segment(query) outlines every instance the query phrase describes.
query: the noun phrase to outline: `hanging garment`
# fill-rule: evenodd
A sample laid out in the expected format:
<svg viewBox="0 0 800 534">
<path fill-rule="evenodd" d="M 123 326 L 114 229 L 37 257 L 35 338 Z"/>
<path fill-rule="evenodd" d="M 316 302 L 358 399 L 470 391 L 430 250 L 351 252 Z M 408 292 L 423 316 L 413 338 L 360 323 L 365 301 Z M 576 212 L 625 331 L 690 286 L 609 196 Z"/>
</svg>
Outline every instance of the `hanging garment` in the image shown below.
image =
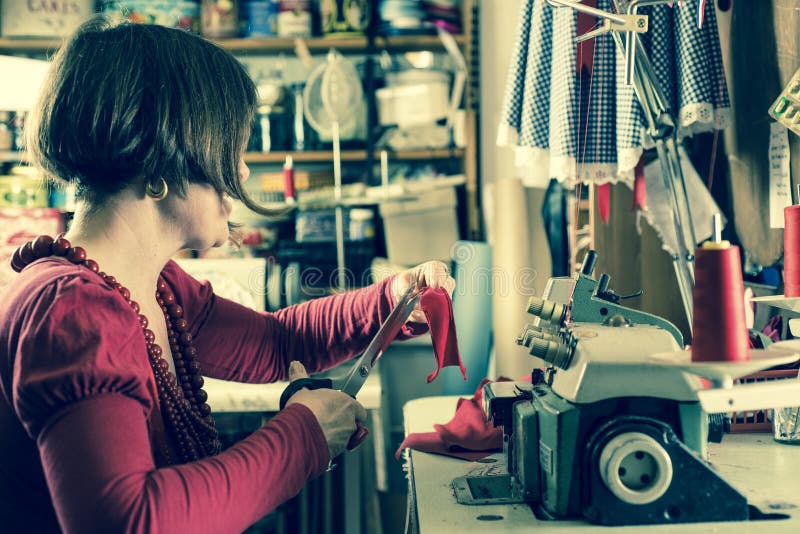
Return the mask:
<svg viewBox="0 0 800 534">
<path fill-rule="evenodd" d="M 544 0 L 522 0 L 516 43 L 509 72 L 497 144 L 514 146 L 516 161 L 526 185 L 545 188 L 552 177 L 570 186 L 578 181 L 600 183 L 623 181 L 632 186 L 636 167 L 643 149 L 652 144 L 646 135 L 646 122 L 632 86 L 624 85 L 625 61 L 609 32 L 595 38 L 592 54 L 592 76 L 588 91 L 577 66 L 577 12 L 567 7 L 554 8 Z M 695 1 L 641 8 L 638 13 L 649 16 L 649 30 L 640 36 L 677 124 L 679 137 L 725 127 L 728 123 L 729 105 L 713 4 L 706 6 L 702 28 L 697 27 L 697 5 Z M 612 0 L 596 0 L 597 8 L 612 12 Z"/>
<path fill-rule="evenodd" d="M 547 187 L 541 213 L 551 254 L 552 270 L 552 277 L 569 276 L 569 262 L 570 262 L 567 219 L 568 204 L 567 199 L 567 191 L 563 185 L 553 178 Z"/>
</svg>

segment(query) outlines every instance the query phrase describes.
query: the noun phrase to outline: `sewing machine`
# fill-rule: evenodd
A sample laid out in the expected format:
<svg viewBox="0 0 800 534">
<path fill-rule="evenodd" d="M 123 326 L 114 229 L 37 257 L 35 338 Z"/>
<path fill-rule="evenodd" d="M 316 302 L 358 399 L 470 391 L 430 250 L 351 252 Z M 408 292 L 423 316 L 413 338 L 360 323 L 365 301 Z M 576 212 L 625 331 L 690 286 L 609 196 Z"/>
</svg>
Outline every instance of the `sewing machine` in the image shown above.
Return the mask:
<svg viewBox="0 0 800 534">
<path fill-rule="evenodd" d="M 723 439 L 723 415 L 710 415 L 709 407 L 723 404 L 714 389 L 706 390 L 698 375 L 735 372 L 724 366 L 702 366 L 705 371 L 695 372 L 691 362 L 677 361 L 661 365 L 649 355 L 682 353 L 682 337 L 676 327 L 662 318 L 620 306 L 621 298 L 608 289 L 608 276 L 592 279 L 596 254 L 590 253 L 576 277 L 551 279 L 543 298 L 531 297 L 527 311 L 535 317 L 516 341 L 546 362 L 545 370 L 534 369 L 531 382 L 493 382 L 482 390 L 486 416 L 503 429 L 508 473 L 500 476 L 455 478 L 452 483 L 458 502 L 464 504 L 531 503 L 538 518 L 556 519 L 582 517 L 596 524 L 621 525 L 748 520 L 753 512 L 745 496 L 723 480 L 707 462 L 707 443 Z M 757 362 L 734 376 L 749 374 L 762 363 Z M 797 355 L 782 354 L 783 361 L 797 360 Z M 704 399 L 705 390 L 713 394 L 714 403 Z"/>
</svg>

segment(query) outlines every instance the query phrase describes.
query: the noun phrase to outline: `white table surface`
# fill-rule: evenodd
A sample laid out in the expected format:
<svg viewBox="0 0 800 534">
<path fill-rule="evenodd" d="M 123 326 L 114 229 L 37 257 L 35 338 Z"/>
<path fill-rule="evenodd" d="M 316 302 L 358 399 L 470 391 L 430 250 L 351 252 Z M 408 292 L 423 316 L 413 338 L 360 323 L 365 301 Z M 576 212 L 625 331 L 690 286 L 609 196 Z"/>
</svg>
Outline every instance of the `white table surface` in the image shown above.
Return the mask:
<svg viewBox="0 0 800 534">
<path fill-rule="evenodd" d="M 710 460 L 723 478 L 745 495 L 749 502 L 763 511 L 789 514 L 789 519 L 746 522 L 729 522 L 619 527 L 598 526 L 579 521 L 541 521 L 536 518 L 528 505 L 461 505 L 456 501 L 451 484 L 452 479 L 461 476 L 488 473 L 493 464 L 478 463 L 416 451 L 408 451 L 419 534 L 444 534 L 452 532 L 460 534 L 506 532 L 523 533 L 634 533 L 638 532 L 679 534 L 688 533 L 726 533 L 747 534 L 800 533 L 800 446 L 775 443 L 769 434 L 726 434 L 721 444 L 710 444 Z M 456 397 L 429 397 L 408 402 L 404 408 L 405 432 L 431 432 L 435 423 L 447 423 L 455 413 Z M 480 515 L 500 515 L 502 520 L 484 522 L 475 518 Z"/>
<path fill-rule="evenodd" d="M 208 395 L 208 403 L 211 407 L 213 413 L 234 412 L 279 412 L 279 399 L 288 382 L 278 382 L 267 384 L 254 384 L 225 381 L 204 377 L 205 384 L 204 389 Z M 380 408 L 381 390 L 381 381 L 378 373 L 374 370 L 367 379 L 356 398 L 368 410 L 374 410 Z"/>
</svg>

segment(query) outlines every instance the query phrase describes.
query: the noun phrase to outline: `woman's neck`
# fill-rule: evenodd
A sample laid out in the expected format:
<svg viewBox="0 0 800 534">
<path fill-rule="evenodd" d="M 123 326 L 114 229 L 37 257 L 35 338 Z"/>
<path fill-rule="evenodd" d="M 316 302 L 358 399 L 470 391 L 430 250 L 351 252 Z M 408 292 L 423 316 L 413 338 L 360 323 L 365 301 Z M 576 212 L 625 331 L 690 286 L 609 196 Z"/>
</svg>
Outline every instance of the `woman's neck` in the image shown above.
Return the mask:
<svg viewBox="0 0 800 534">
<path fill-rule="evenodd" d="M 86 250 L 87 256 L 98 263 L 102 271 L 117 278 L 120 283 L 131 291 L 134 300 L 148 301 L 147 296 L 155 293 L 158 276 L 166 263 L 182 246 L 174 231 L 163 220 L 154 203 L 146 199 L 127 198 L 106 203 L 100 208 L 89 209 L 83 202 L 77 210 L 66 236 L 73 246 L 81 246 Z"/>
</svg>

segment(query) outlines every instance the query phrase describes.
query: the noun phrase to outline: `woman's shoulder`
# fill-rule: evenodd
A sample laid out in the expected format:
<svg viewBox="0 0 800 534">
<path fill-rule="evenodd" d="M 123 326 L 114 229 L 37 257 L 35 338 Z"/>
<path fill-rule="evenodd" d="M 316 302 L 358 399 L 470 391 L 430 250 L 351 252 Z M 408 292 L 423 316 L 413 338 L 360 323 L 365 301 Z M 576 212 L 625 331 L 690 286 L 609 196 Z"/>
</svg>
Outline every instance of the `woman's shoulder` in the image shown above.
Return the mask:
<svg viewBox="0 0 800 534">
<path fill-rule="evenodd" d="M 108 310 L 102 309 L 112 304 L 121 311 L 129 311 L 128 315 L 135 319 L 136 314 L 119 293 L 99 276 L 88 269 L 57 258 L 46 258 L 35 262 L 24 269 L 5 290 L 0 307 L 8 311 L 13 310 L 22 311 L 43 300 L 52 310 L 64 304 L 81 306 L 81 312 L 88 316 L 100 313 L 105 314 Z"/>
<path fill-rule="evenodd" d="M 126 337 L 132 335 L 139 325 L 138 315 L 122 295 L 95 273 L 84 267 L 75 265 L 55 258 L 44 258 L 26 267 L 0 295 L 0 330 L 3 335 L 30 335 L 36 332 L 43 334 L 71 330 L 75 332 L 92 329 Z"/>
</svg>

